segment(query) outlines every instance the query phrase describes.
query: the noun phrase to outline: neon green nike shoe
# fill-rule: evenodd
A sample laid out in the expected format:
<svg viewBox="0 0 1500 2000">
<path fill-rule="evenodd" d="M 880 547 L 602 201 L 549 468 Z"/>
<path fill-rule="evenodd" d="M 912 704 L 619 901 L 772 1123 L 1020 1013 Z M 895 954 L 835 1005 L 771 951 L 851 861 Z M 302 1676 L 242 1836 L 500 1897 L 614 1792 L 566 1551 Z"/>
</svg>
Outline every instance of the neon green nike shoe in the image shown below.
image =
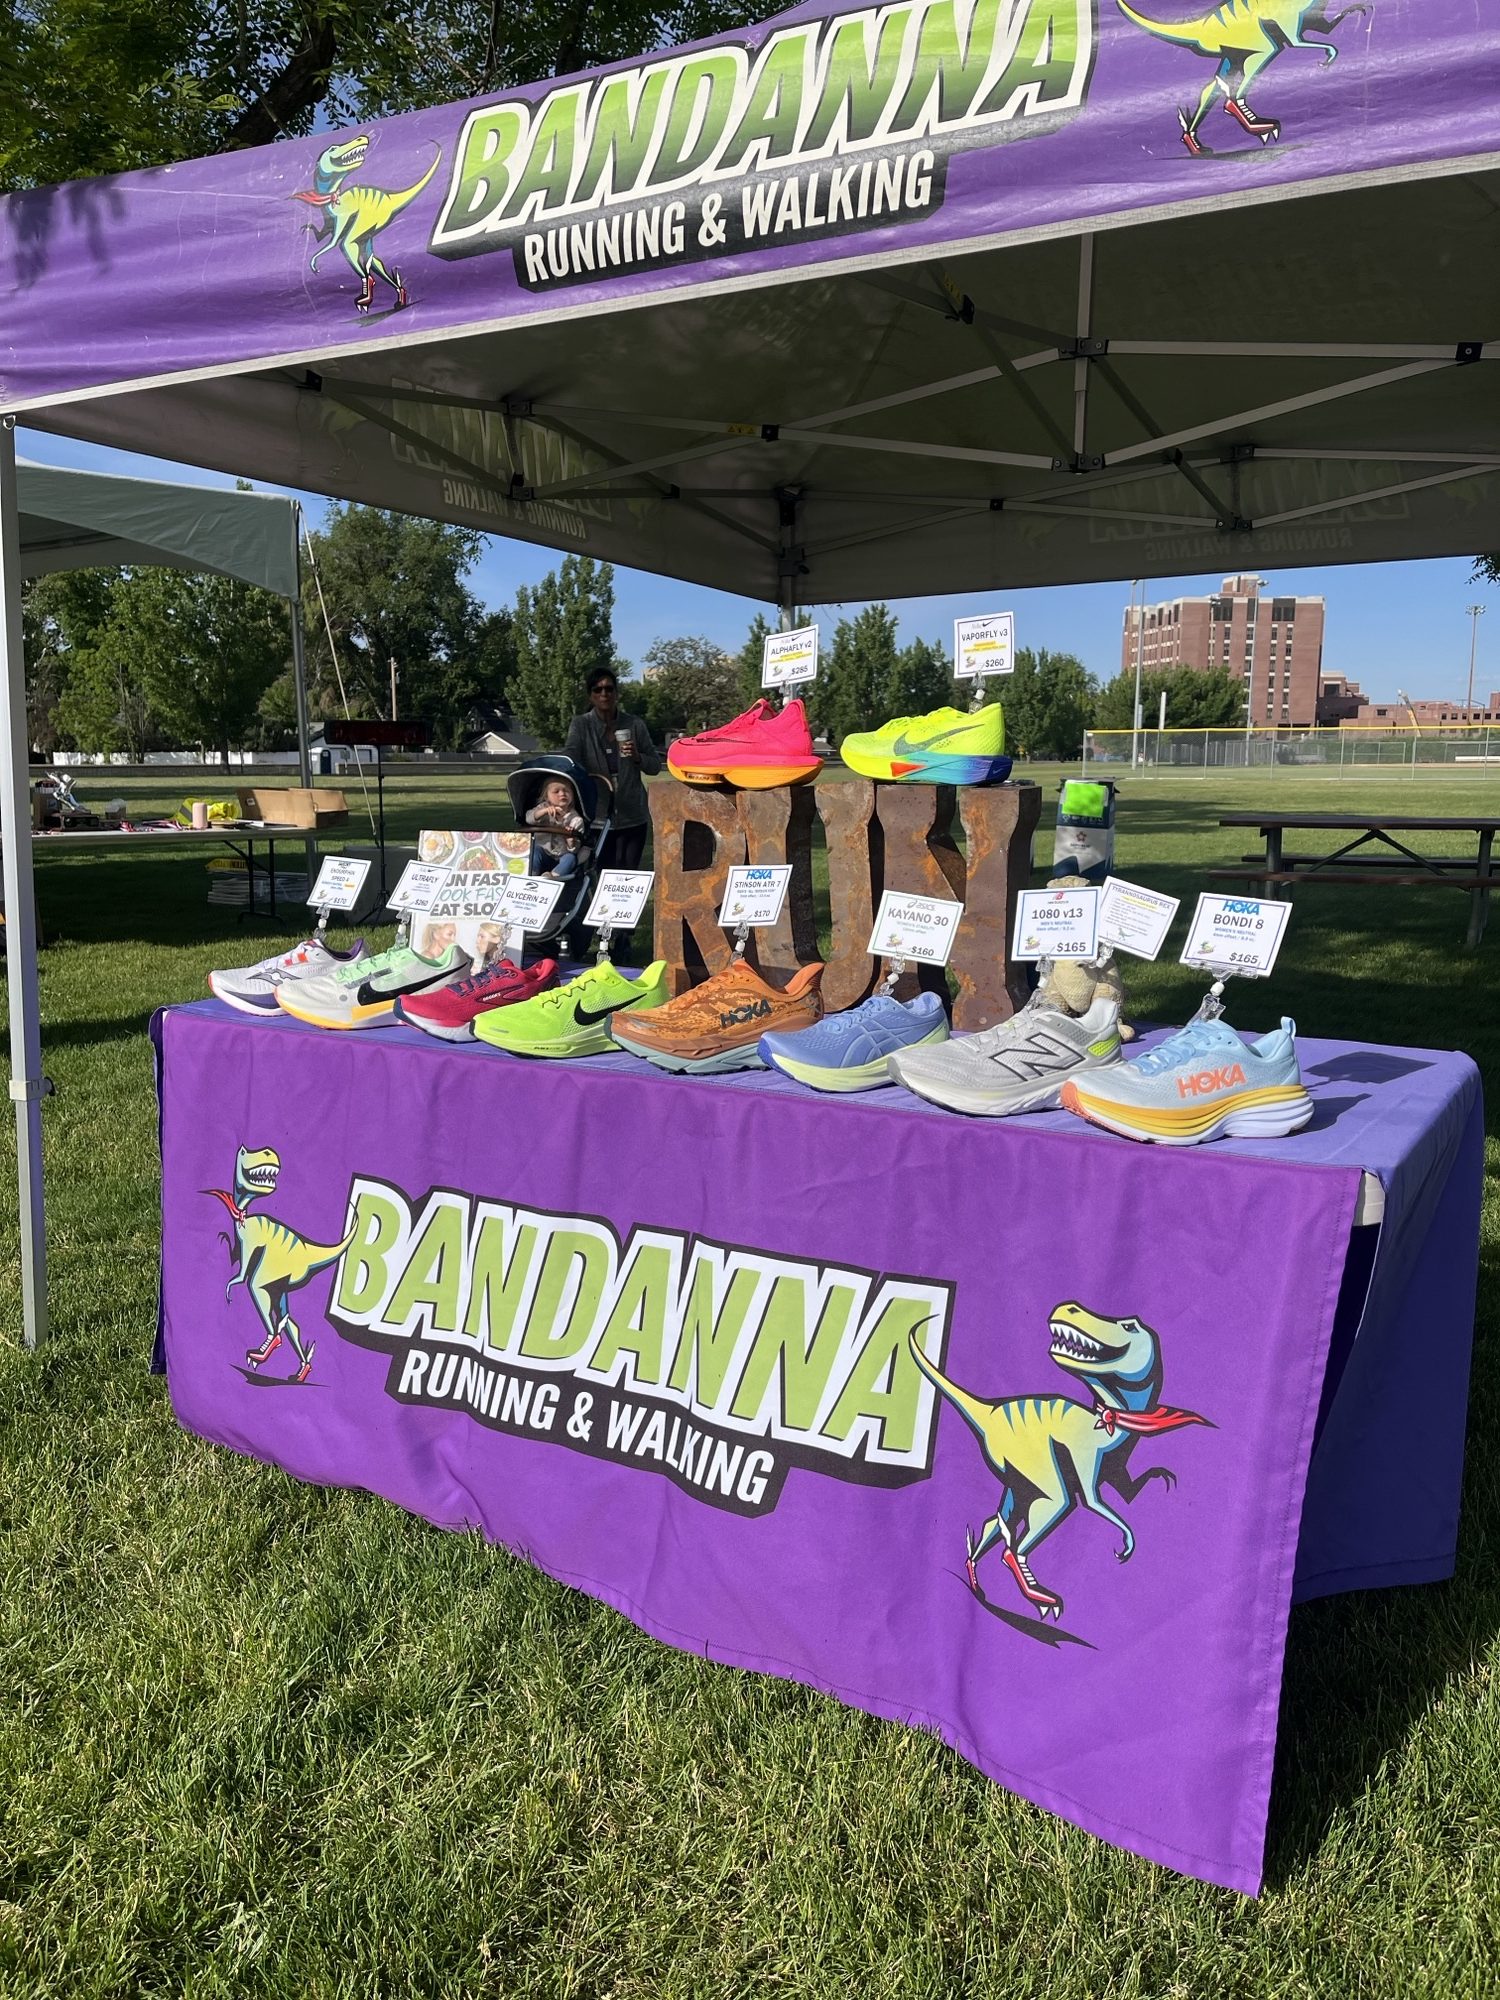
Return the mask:
<svg viewBox="0 0 1500 2000">
<path fill-rule="evenodd" d="M 880 728 L 845 737 L 837 752 L 860 778 L 882 778 L 908 784 L 996 784 L 1010 775 L 1010 758 L 1003 753 L 1006 746 L 1006 717 L 998 701 L 967 715 L 957 708 L 937 708 L 928 716 L 898 716 Z"/>
<path fill-rule="evenodd" d="M 568 1058 L 607 1052 L 617 1047 L 609 1031 L 614 1014 L 625 1008 L 637 1013 L 663 1005 L 669 998 L 666 961 L 656 961 L 636 976 L 625 975 L 607 961 L 594 965 L 564 985 L 525 1001 L 480 1015 L 473 1024 L 476 1038 L 494 1047 L 517 1055 Z"/>
<path fill-rule="evenodd" d="M 1011 771 L 1011 760 L 1004 755 L 1004 712 L 997 702 L 969 714 L 947 706 L 921 718 L 896 718 L 874 731 L 852 734 L 844 739 L 839 749 L 843 762 L 858 775 L 879 780 L 979 785 L 1003 781 Z"/>
</svg>

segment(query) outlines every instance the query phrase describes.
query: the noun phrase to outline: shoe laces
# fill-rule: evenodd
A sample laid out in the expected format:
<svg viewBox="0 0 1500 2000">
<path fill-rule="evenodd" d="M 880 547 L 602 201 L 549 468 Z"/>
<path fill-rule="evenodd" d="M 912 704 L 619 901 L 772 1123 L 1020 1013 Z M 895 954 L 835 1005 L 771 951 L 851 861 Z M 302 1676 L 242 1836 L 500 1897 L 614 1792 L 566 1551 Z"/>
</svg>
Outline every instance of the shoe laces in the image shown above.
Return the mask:
<svg viewBox="0 0 1500 2000">
<path fill-rule="evenodd" d="M 1152 1076 L 1158 1075 L 1193 1057 L 1222 1054 L 1225 1047 L 1224 1034 L 1215 1023 L 1193 1022 L 1184 1027 L 1159 1047 L 1137 1058 L 1132 1067 L 1142 1074 Z"/>
</svg>

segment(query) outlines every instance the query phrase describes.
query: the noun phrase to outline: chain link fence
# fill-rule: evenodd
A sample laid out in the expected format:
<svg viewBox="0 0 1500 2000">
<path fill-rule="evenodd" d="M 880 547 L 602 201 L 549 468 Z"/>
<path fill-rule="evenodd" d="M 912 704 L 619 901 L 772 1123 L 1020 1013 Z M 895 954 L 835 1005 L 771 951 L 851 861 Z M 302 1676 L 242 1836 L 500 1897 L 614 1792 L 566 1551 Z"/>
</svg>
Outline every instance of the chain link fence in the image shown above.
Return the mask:
<svg viewBox="0 0 1500 2000">
<path fill-rule="evenodd" d="M 1442 767 L 1464 776 L 1500 775 L 1500 721 L 1493 724 L 1456 725 L 1435 728 L 1193 729 L 1090 730 L 1084 740 L 1084 765 L 1174 771 L 1188 777 L 1195 769 L 1207 773 L 1292 769 L 1313 773 L 1351 774 L 1373 768 L 1431 771 Z"/>
</svg>

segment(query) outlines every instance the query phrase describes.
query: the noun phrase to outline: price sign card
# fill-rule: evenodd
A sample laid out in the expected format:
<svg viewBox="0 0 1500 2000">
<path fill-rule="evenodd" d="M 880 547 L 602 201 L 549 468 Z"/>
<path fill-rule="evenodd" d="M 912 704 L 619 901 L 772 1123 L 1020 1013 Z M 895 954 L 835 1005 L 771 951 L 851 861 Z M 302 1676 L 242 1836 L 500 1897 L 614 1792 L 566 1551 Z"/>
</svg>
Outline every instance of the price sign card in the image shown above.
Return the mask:
<svg viewBox="0 0 1500 2000">
<path fill-rule="evenodd" d="M 1291 903 L 1205 893 L 1199 896 L 1180 963 L 1214 971 L 1230 971 L 1246 977 L 1267 977 L 1274 967 L 1291 912 Z"/>
<path fill-rule="evenodd" d="M 953 901 L 886 891 L 882 897 L 867 948 L 873 956 L 905 959 L 945 966 L 950 956 L 965 906 Z"/>
<path fill-rule="evenodd" d="M 729 869 L 723 901 L 718 917 L 721 926 L 732 930 L 742 925 L 751 928 L 767 927 L 775 924 L 779 917 L 786 897 L 791 871 L 790 865 L 740 866 Z"/>
<path fill-rule="evenodd" d="M 566 878 L 559 879 L 552 875 L 530 876 L 508 876 L 504 890 L 497 896 L 494 913 L 509 925 L 524 931 L 539 930 L 551 915 L 566 886 Z"/>
<path fill-rule="evenodd" d="M 449 872 L 443 865 L 413 861 L 407 865 L 388 901 L 388 907 L 399 912 L 425 913 L 442 889 Z"/>
<path fill-rule="evenodd" d="M 1011 952 L 1013 960 L 1064 959 L 1088 961 L 1097 956 L 1099 938 L 1098 921 L 1100 891 L 1091 885 L 1074 888 L 1022 892 L 1019 898 Z"/>
<path fill-rule="evenodd" d="M 1157 959 L 1180 904 L 1180 900 L 1109 875 L 1101 888 L 1099 910 L 1099 942 L 1143 959 Z"/>
<path fill-rule="evenodd" d="M 956 619 L 954 630 L 955 678 L 969 678 L 1012 673 L 1014 669 L 1014 613 L 1002 612 L 984 616 Z"/>
<path fill-rule="evenodd" d="M 369 859 L 328 856 L 323 858 L 313 889 L 307 900 L 310 907 L 322 910 L 352 910 L 356 904 L 371 866 Z"/>
<path fill-rule="evenodd" d="M 584 918 L 585 925 L 594 928 L 633 929 L 643 913 L 654 879 L 654 871 L 605 869 L 600 872 L 594 893 Z"/>
<path fill-rule="evenodd" d="M 763 654 L 762 686 L 772 688 L 814 681 L 818 672 L 819 626 L 811 625 L 794 630 L 769 634 L 764 641 Z"/>
</svg>

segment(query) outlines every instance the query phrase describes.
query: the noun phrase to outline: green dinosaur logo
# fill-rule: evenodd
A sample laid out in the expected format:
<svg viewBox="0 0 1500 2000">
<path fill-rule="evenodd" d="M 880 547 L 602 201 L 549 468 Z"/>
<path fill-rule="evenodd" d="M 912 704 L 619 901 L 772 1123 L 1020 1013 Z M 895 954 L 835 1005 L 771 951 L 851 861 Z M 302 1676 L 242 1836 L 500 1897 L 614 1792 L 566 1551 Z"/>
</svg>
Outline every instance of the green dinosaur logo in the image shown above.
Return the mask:
<svg viewBox="0 0 1500 2000">
<path fill-rule="evenodd" d="M 934 212 L 943 202 L 948 157 L 955 151 L 1056 129 L 1085 102 L 1095 51 L 1094 0 L 897 0 L 773 26 L 756 45 L 725 41 L 699 51 L 674 51 L 598 77 L 556 84 L 541 97 L 505 98 L 470 112 L 455 150 L 449 186 L 429 245 L 434 254 L 455 258 L 510 248 L 519 282 L 534 289 L 870 229 Z"/>
<path fill-rule="evenodd" d="M 440 150 L 420 179 L 406 189 L 389 191 L 366 184 L 351 184 L 350 177 L 362 167 L 370 144 L 368 135 L 360 134 L 326 148 L 318 159 L 312 189 L 299 190 L 294 198 L 319 210 L 322 217 L 314 233 L 319 246 L 312 254 L 309 268 L 316 272 L 320 258 L 330 250 L 340 250 L 362 283 L 355 307 L 362 315 L 372 311 L 377 277 L 391 289 L 394 311 L 408 307 L 412 299 L 399 271 L 387 266 L 374 247 L 376 235 L 424 191 L 436 172 L 441 159 Z"/>
<path fill-rule="evenodd" d="M 258 1369 L 286 1341 L 291 1347 L 298 1365 L 291 1381 L 304 1384 L 311 1371 L 316 1344 L 306 1342 L 288 1307 L 288 1294 L 337 1261 L 354 1240 L 353 1230 L 334 1246 L 310 1242 L 294 1230 L 270 1216 L 250 1213 L 251 1204 L 274 1193 L 282 1164 L 274 1149 L 238 1149 L 232 1190 L 208 1189 L 202 1191 L 223 1202 L 231 1217 L 235 1235 L 223 1233 L 236 1268 L 225 1289 L 226 1302 L 237 1285 L 245 1286 L 265 1335 L 260 1345 L 245 1354 L 251 1369 Z"/>
<path fill-rule="evenodd" d="M 1185 146 L 1196 158 L 1211 153 L 1198 134 L 1212 103 L 1222 97 L 1226 114 L 1264 146 L 1281 137 L 1280 121 L 1259 116 L 1248 103 L 1248 89 L 1262 71 L 1287 49 L 1320 49 L 1326 66 L 1337 60 L 1338 48 L 1330 42 L 1306 40 L 1309 33 L 1330 37 L 1349 15 L 1370 15 L 1372 8 L 1360 0 L 1333 13 L 1322 0 L 1227 0 L 1210 14 L 1179 23 L 1161 22 L 1139 12 L 1125 0 L 1115 0 L 1123 15 L 1156 38 L 1184 46 L 1217 64 L 1214 77 L 1204 88 L 1195 110 L 1183 108 L 1178 114 Z"/>
<path fill-rule="evenodd" d="M 1055 1306 L 1050 1317 L 1051 1359 L 1092 1392 L 1089 1404 L 1059 1395 L 986 1400 L 959 1386 L 940 1371 L 911 1334 L 910 1347 L 918 1368 L 967 1420 L 1003 1487 L 1000 1503 L 977 1537 L 966 1535 L 966 1571 L 971 1590 L 982 1596 L 976 1565 L 996 1546 L 1021 1595 L 1046 1619 L 1061 1620 L 1063 1599 L 1034 1576 L 1027 1558 L 1079 1504 L 1116 1527 L 1124 1538 L 1117 1559 L 1128 1561 L 1136 1545 L 1129 1523 L 1102 1497 L 1107 1486 L 1129 1504 L 1152 1479 L 1172 1488 L 1176 1475 L 1159 1465 L 1132 1476 L 1128 1465 L 1137 1438 L 1210 1421 L 1200 1415 L 1161 1404 L 1162 1368 L 1158 1335 L 1136 1318 L 1113 1319 L 1092 1313 L 1074 1301 Z"/>
</svg>

